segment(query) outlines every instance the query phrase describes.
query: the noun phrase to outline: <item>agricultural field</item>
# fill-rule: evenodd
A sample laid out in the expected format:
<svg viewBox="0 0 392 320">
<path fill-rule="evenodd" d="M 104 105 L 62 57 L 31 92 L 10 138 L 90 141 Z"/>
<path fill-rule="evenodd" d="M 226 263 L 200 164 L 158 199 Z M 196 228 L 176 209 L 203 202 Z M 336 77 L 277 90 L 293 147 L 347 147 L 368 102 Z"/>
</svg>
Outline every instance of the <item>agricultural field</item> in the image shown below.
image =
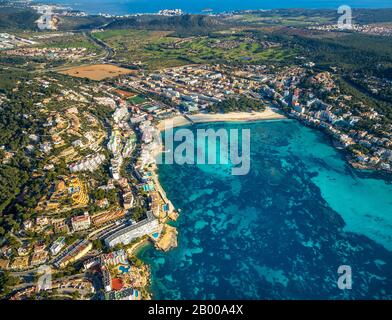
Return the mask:
<svg viewBox="0 0 392 320">
<path fill-rule="evenodd" d="M 122 75 L 129 74 L 135 72 L 135 71 L 123 68 L 118 67 L 113 65 L 101 64 L 96 65 L 84 66 L 71 68 L 64 70 L 58 72 L 62 74 L 80 78 L 86 78 L 91 80 L 100 81 L 104 79 L 116 77 Z"/>
</svg>

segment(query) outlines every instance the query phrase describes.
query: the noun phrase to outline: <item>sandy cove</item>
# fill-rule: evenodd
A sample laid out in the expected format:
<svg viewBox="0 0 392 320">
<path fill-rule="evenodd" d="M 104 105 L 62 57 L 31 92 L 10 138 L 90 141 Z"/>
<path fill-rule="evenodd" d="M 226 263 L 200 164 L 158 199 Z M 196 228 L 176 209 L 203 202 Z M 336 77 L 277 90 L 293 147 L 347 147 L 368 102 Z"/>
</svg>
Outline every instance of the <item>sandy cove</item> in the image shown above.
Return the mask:
<svg viewBox="0 0 392 320">
<path fill-rule="evenodd" d="M 185 115 L 178 115 L 168 119 L 160 121 L 155 127 L 160 131 L 164 131 L 167 125 L 169 128 L 190 125 L 194 123 L 224 122 L 248 122 L 266 120 L 270 120 L 287 119 L 280 110 L 269 107 L 268 106 L 264 112 L 234 112 L 223 114 L 199 114 L 183 116 Z M 179 217 L 173 205 L 166 195 L 164 190 L 160 183 L 159 178 L 158 170 L 155 164 L 150 172 L 152 173 L 152 178 L 157 190 L 165 203 L 169 204 L 169 211 L 176 214 L 169 215 L 169 219 L 175 220 Z M 162 144 L 157 144 L 155 149 L 153 151 L 155 157 L 162 153 L 164 148 Z"/>
<path fill-rule="evenodd" d="M 267 108 L 264 112 L 234 112 L 222 114 L 199 114 L 183 116 L 184 115 L 180 115 L 158 122 L 157 128 L 161 131 L 165 130 L 166 125 L 170 127 L 171 125 L 174 127 L 189 125 L 193 123 L 223 122 L 245 122 L 265 120 L 284 119 L 286 118 L 278 109 Z"/>
<path fill-rule="evenodd" d="M 285 119 L 286 117 L 277 109 L 268 108 L 262 112 L 235 112 L 223 114 L 210 114 L 180 115 L 161 121 L 156 126 L 159 131 L 164 131 L 167 125 L 175 127 L 190 125 L 194 123 L 225 122 L 245 122 L 280 119 Z M 170 226 L 165 223 L 164 221 L 164 231 L 156 245 L 156 247 L 164 251 L 168 251 L 169 249 L 177 246 L 177 232 L 176 228 Z M 160 194 L 164 202 L 168 204 L 171 212 L 175 212 L 175 208 L 171 202 L 167 197 L 165 192 L 160 184 L 158 171 L 155 165 L 150 170 L 156 189 Z M 163 146 L 159 144 L 154 151 L 155 156 L 162 152 Z M 177 213 L 174 218 L 170 217 L 173 221 L 179 217 Z M 135 248 L 140 247 L 137 244 Z"/>
</svg>

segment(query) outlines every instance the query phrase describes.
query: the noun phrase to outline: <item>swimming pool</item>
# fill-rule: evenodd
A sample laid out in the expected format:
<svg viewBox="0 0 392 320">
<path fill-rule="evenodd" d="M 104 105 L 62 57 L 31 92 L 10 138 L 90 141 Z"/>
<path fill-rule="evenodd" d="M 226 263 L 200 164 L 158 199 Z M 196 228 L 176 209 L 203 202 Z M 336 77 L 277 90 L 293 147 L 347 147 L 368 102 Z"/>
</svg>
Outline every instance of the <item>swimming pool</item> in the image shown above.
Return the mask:
<svg viewBox="0 0 392 320">
<path fill-rule="evenodd" d="M 152 237 L 156 239 L 159 237 L 159 233 L 157 232 L 155 233 L 154 234 L 153 232 Z"/>
<path fill-rule="evenodd" d="M 147 184 L 143 186 L 143 190 L 147 192 L 148 191 L 153 191 L 154 190 L 154 186 L 152 185 Z"/>
<path fill-rule="evenodd" d="M 125 274 L 123 273 L 128 273 L 131 267 L 129 266 L 124 266 L 122 265 L 118 267 L 118 269 L 121 273 Z"/>
</svg>

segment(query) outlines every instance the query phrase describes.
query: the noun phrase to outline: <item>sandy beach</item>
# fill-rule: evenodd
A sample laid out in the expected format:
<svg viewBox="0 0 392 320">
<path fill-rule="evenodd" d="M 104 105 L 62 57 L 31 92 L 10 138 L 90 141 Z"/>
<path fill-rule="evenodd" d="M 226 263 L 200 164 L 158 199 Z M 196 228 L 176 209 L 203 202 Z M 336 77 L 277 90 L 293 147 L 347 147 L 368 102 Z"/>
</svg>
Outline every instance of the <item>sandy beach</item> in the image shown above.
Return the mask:
<svg viewBox="0 0 392 320">
<path fill-rule="evenodd" d="M 192 123 L 182 115 L 179 115 L 174 117 L 160 121 L 157 125 L 158 130 L 160 131 L 164 131 L 166 127 L 177 127 L 182 126 L 189 125 Z"/>
<path fill-rule="evenodd" d="M 159 122 L 156 127 L 159 131 L 163 131 L 167 128 L 190 125 L 194 123 L 223 122 L 245 122 L 265 120 L 283 119 L 287 118 L 277 110 L 270 108 L 266 108 L 266 110 L 262 112 L 235 112 L 223 114 L 209 114 L 179 115 L 173 117 Z M 154 165 L 150 172 L 152 172 L 152 176 L 156 189 L 161 195 L 162 198 L 165 203 L 169 204 L 169 211 L 174 211 L 175 209 L 172 203 L 167 197 L 165 192 L 160 183 L 157 167 Z M 157 155 L 162 152 L 163 146 L 158 143 L 154 152 Z M 169 246 L 164 245 L 164 251 L 168 250 Z"/>
<path fill-rule="evenodd" d="M 158 123 L 157 127 L 160 131 L 164 130 L 166 126 L 170 126 L 177 127 L 187 125 L 194 123 L 222 122 L 244 122 L 265 120 L 282 119 L 287 118 L 277 110 L 268 107 L 265 111 L 261 112 L 236 112 L 221 114 L 199 114 L 189 115 L 186 117 L 182 115 L 179 115 L 172 118 L 161 121 Z"/>
</svg>

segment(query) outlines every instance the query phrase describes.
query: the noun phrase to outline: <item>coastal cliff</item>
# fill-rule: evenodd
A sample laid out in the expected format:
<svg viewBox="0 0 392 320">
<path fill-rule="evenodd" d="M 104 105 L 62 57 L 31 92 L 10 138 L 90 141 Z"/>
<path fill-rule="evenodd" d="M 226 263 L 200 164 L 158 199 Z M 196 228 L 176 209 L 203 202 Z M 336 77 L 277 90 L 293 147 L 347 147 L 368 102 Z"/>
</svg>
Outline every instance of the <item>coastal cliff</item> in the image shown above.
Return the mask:
<svg viewBox="0 0 392 320">
<path fill-rule="evenodd" d="M 166 224 L 159 239 L 158 240 L 155 245 L 156 247 L 157 248 L 165 252 L 166 252 L 173 248 L 176 248 L 178 244 L 177 241 L 177 235 L 178 233 L 175 227 Z"/>
</svg>

